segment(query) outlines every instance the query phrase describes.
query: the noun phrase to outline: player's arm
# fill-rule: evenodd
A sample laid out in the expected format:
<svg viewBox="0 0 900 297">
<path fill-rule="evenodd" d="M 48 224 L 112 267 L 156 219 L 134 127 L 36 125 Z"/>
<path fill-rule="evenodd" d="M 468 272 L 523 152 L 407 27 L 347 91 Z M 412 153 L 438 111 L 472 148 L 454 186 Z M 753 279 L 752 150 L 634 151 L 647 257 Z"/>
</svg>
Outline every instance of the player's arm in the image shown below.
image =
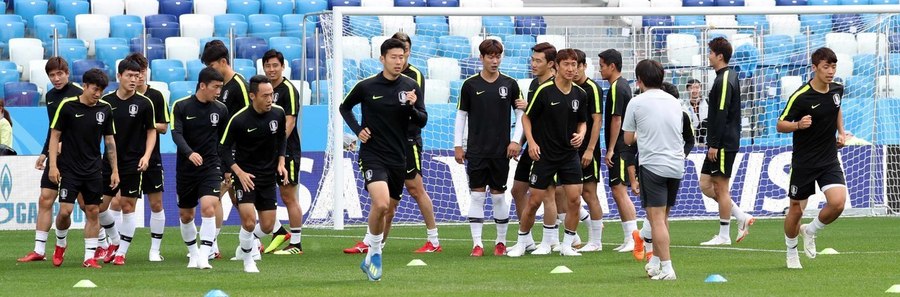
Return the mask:
<svg viewBox="0 0 900 297">
<path fill-rule="evenodd" d="M 170 119 L 169 108 L 167 100 L 160 95 L 158 102 L 153 103 L 154 107 L 155 121 L 155 128 L 158 134 L 166 134 L 168 131 L 168 123 L 170 123 Z"/>
<path fill-rule="evenodd" d="M 464 82 L 460 89 L 460 97 L 457 106 L 457 110 L 454 127 L 454 157 L 458 164 L 464 164 L 465 157 L 465 153 L 462 147 L 466 124 L 467 124 L 468 112 L 470 105 L 470 96 L 467 90 L 469 89 L 469 83 Z"/>
<path fill-rule="evenodd" d="M 636 138 L 635 134 L 636 128 L 635 109 L 635 105 L 630 105 L 626 110 L 624 119 L 622 129 L 624 133 L 624 143 L 629 146 L 633 146 L 636 142 Z"/>
<path fill-rule="evenodd" d="M 792 133 L 796 131 L 808 128 L 811 124 L 812 120 L 810 115 L 803 115 L 804 111 L 802 111 L 800 107 L 794 105 L 795 99 L 799 96 L 795 91 L 795 95 L 793 95 L 779 118 L 776 126 L 776 130 L 781 133 Z"/>
<path fill-rule="evenodd" d="M 285 164 L 286 144 L 287 140 L 286 137 L 287 129 L 286 125 L 287 121 L 287 117 L 282 113 L 279 118 L 279 125 L 276 131 L 276 148 L 278 148 L 278 161 L 276 170 L 277 170 L 279 175 L 284 177 L 288 176 L 288 172 L 285 168 Z M 289 183 L 289 179 L 284 178 L 285 185 Z"/>
<path fill-rule="evenodd" d="M 588 144 L 584 153 L 581 158 L 582 166 L 585 167 L 589 165 L 593 160 L 594 152 L 599 141 L 601 126 L 602 128 L 602 94 L 599 88 L 593 83 L 589 83 L 589 89 L 585 90 L 589 94 L 587 99 L 590 104 L 588 105 L 589 119 L 592 123 L 591 129 L 588 140 Z"/>
<path fill-rule="evenodd" d="M 725 132 L 728 110 L 731 103 L 729 99 L 732 95 L 733 89 L 728 81 L 728 77 L 723 76 L 721 80 L 717 80 L 713 85 L 709 97 L 711 105 L 709 107 L 707 120 L 708 120 L 706 144 L 710 149 L 721 149 L 723 146 L 722 140 L 724 136 Z"/>
<path fill-rule="evenodd" d="M 106 147 L 106 152 L 108 160 L 112 168 L 110 178 L 110 188 L 114 188 L 118 186 L 120 180 L 119 177 L 119 172 L 117 162 L 118 157 L 116 152 L 117 148 L 113 134 L 106 134 L 104 140 Z"/>
<path fill-rule="evenodd" d="M 682 136 L 685 142 L 684 149 L 684 154 L 686 158 L 689 155 L 693 148 L 695 144 L 695 137 L 693 133 L 691 118 L 687 113 L 683 112 L 682 123 Z"/>
<path fill-rule="evenodd" d="M 352 111 L 353 107 L 361 103 L 364 95 L 359 83 L 357 83 L 344 99 L 339 108 L 340 113 L 348 127 L 356 134 L 359 140 L 363 143 L 367 142 L 371 135 L 371 131 L 369 131 L 368 127 L 362 127 L 356 118 Z"/>
<path fill-rule="evenodd" d="M 59 178 L 60 176 L 57 164 L 57 162 L 59 151 L 59 145 L 60 141 L 61 131 L 57 129 L 50 129 L 50 138 L 49 143 L 50 143 L 48 156 L 49 160 L 49 175 L 50 180 L 58 184 L 60 180 Z"/>
<path fill-rule="evenodd" d="M 424 128 L 427 123 L 428 117 L 427 112 L 425 108 L 425 99 L 421 88 L 417 87 L 412 91 L 414 98 L 409 97 L 413 101 L 410 108 L 411 116 L 411 120 L 417 127 Z"/>
<path fill-rule="evenodd" d="M 535 161 L 539 161 L 541 152 L 539 144 L 535 141 L 533 133 L 533 128 L 531 120 L 533 116 L 535 117 L 540 115 L 544 108 L 543 104 L 544 104 L 542 97 L 543 92 L 537 91 L 526 109 L 525 114 L 522 119 L 522 124 L 525 136 L 529 144 L 528 149 L 529 156 Z"/>
<path fill-rule="evenodd" d="M 145 151 L 138 164 L 138 171 L 145 171 L 149 165 L 149 160 L 156 144 L 157 128 L 155 109 L 151 99 L 147 99 L 151 107 L 144 112 L 145 118 L 146 136 Z"/>
<path fill-rule="evenodd" d="M 837 140 L 837 144 L 839 148 L 845 146 L 846 136 L 844 128 L 844 123 L 843 119 L 842 110 L 839 106 L 838 108 L 837 119 L 837 129 L 838 133 Z M 840 95 L 843 97 L 843 94 Z"/>
<path fill-rule="evenodd" d="M 183 124 L 184 118 L 182 114 L 182 108 L 183 104 L 179 105 L 177 102 L 173 107 L 172 133 L 172 137 L 173 141 L 176 145 L 176 149 L 177 153 L 188 157 L 192 155 L 194 151 L 188 144 L 183 135 L 184 123 Z M 199 166 L 201 164 L 194 164 Z"/>
<path fill-rule="evenodd" d="M 291 87 L 291 92 L 289 93 L 291 102 L 289 106 L 286 110 L 285 123 L 285 133 L 286 137 L 290 136 L 297 125 L 297 121 L 299 113 L 299 108 L 301 108 L 299 101 L 299 93 L 295 87 Z M 289 81 L 286 83 L 290 83 Z"/>
<path fill-rule="evenodd" d="M 613 92 L 613 107 L 611 111 L 612 113 L 609 128 L 610 134 L 608 142 L 607 152 L 605 158 L 608 166 L 613 166 L 612 158 L 617 148 L 617 141 L 619 138 L 620 133 L 622 129 L 622 117 L 625 112 L 625 107 L 622 101 L 625 97 L 630 95 L 625 90 L 629 86 L 620 86 L 616 82 L 616 88 Z"/>
<path fill-rule="evenodd" d="M 515 120 L 516 120 L 512 135 L 510 139 L 510 143 L 507 150 L 507 158 L 516 158 L 521 151 L 521 145 L 519 142 L 521 141 L 523 134 L 523 120 L 524 110 L 517 108 L 513 110 L 515 115 Z M 524 102 L 524 99 L 518 99 L 517 102 Z"/>
</svg>

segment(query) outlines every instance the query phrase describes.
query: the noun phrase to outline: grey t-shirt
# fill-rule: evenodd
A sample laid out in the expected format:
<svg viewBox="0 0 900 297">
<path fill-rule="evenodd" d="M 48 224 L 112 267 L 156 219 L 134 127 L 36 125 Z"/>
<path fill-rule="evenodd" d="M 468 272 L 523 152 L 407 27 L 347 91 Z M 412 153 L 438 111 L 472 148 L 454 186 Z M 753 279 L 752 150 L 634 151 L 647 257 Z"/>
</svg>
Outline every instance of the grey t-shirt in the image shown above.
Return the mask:
<svg viewBox="0 0 900 297">
<path fill-rule="evenodd" d="M 682 179 L 684 172 L 684 146 L 685 142 L 682 136 L 683 122 L 683 114 L 679 100 L 659 89 L 651 89 L 633 98 L 627 107 L 623 122 L 623 130 L 629 132 L 635 132 L 638 144 L 639 163 L 642 167 L 662 177 Z"/>
</svg>

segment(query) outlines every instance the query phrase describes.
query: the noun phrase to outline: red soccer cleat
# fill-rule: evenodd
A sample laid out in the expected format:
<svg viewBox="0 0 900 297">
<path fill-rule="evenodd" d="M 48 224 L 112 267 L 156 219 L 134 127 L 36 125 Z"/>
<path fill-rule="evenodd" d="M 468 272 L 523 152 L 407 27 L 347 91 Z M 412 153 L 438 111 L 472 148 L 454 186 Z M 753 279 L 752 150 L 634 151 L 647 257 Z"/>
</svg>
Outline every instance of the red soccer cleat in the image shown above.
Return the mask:
<svg viewBox="0 0 900 297">
<path fill-rule="evenodd" d="M 427 242 L 420 248 L 414 251 L 414 253 L 427 253 L 442 252 L 442 248 L 440 245 L 436 247 L 429 241 L 425 241 Z"/>
<path fill-rule="evenodd" d="M 632 238 L 634 242 L 634 250 L 632 251 L 633 257 L 636 261 L 643 261 L 645 258 L 644 242 L 642 237 L 640 236 L 640 232 L 637 230 L 632 230 Z"/>
<path fill-rule="evenodd" d="M 125 256 L 123 255 L 118 255 L 114 257 L 113 264 L 118 266 L 125 265 Z"/>
<path fill-rule="evenodd" d="M 63 262 L 65 254 L 66 248 L 67 247 L 63 247 L 57 246 L 56 247 L 53 257 L 53 265 L 57 267 L 61 266 Z"/>
<path fill-rule="evenodd" d="M 41 261 L 45 261 L 46 259 L 45 255 L 42 255 L 32 251 L 25 256 L 16 260 L 19 262 L 24 262 Z"/>
<path fill-rule="evenodd" d="M 113 261 L 115 257 L 116 252 L 120 246 L 116 245 L 110 245 L 106 250 L 106 254 L 102 261 L 105 263 L 109 263 Z"/>
<path fill-rule="evenodd" d="M 101 247 L 97 247 L 95 250 L 94 259 L 98 260 L 99 261 L 103 261 L 107 255 L 107 251 L 109 250 Z"/>
<path fill-rule="evenodd" d="M 98 268 L 96 269 L 103 268 L 98 264 L 96 259 L 90 259 L 83 262 L 83 267 L 88 268 Z"/>
<path fill-rule="evenodd" d="M 362 242 L 356 242 L 358 243 L 354 246 L 350 248 L 345 249 L 342 251 L 346 254 L 360 254 L 367 253 L 368 251 L 369 246 L 366 244 Z"/>
<path fill-rule="evenodd" d="M 484 253 L 484 251 L 482 247 L 480 246 L 475 246 L 473 249 L 471 254 L 470 255 L 470 256 L 475 257 L 482 257 Z"/>
<path fill-rule="evenodd" d="M 506 254 L 506 248 L 505 244 L 501 243 L 497 243 L 494 250 L 494 255 L 497 256 L 502 256 Z"/>
</svg>

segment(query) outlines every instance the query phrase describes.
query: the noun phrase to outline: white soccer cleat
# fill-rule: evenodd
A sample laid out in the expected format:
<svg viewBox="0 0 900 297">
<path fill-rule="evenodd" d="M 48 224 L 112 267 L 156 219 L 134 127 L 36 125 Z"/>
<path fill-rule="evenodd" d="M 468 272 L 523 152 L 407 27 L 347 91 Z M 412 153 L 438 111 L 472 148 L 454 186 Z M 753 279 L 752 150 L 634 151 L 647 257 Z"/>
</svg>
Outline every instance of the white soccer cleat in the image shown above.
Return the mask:
<svg viewBox="0 0 900 297">
<path fill-rule="evenodd" d="M 526 253 L 526 248 L 524 244 L 519 243 L 507 249 L 506 255 L 510 257 L 520 257 Z"/>
<path fill-rule="evenodd" d="M 197 269 L 199 268 L 197 259 L 201 258 L 200 257 L 199 254 L 192 257 L 189 256 L 189 263 L 187 267 L 187 268 L 192 269 Z"/>
<path fill-rule="evenodd" d="M 203 257 L 198 257 L 197 264 L 197 268 L 202 269 L 212 269 L 213 267 L 209 264 L 209 260 L 207 258 Z"/>
<path fill-rule="evenodd" d="M 583 243 L 580 236 L 576 233 L 572 247 L 581 247 Z"/>
<path fill-rule="evenodd" d="M 623 253 L 632 252 L 634 249 L 634 244 L 635 244 L 633 240 L 629 240 L 625 242 L 624 242 L 620 249 L 617 250 L 618 252 Z"/>
<path fill-rule="evenodd" d="M 544 243 L 540 243 L 535 250 L 530 253 L 533 255 L 548 255 L 553 251 L 553 247 L 549 244 Z"/>
<path fill-rule="evenodd" d="M 261 253 L 259 249 L 255 248 L 253 248 L 250 254 L 253 260 L 256 261 L 260 261 L 261 259 Z"/>
<path fill-rule="evenodd" d="M 660 272 L 656 275 L 652 277 L 651 276 L 651 280 L 675 280 L 677 279 L 676 275 L 674 271 L 670 271 L 672 272 Z"/>
<path fill-rule="evenodd" d="M 795 248 L 789 248 L 787 249 L 786 260 L 787 268 L 792 269 L 802 269 L 802 266 L 800 262 L 799 252 L 798 251 L 795 246 Z"/>
<path fill-rule="evenodd" d="M 573 247 L 566 246 L 564 246 L 560 248 L 560 255 L 563 256 L 581 256 L 580 252 L 579 254 Z"/>
<path fill-rule="evenodd" d="M 242 261 L 244 257 L 245 253 L 242 250 L 240 246 L 237 246 L 235 252 L 235 256 L 231 258 L 230 257 L 230 261 Z"/>
<path fill-rule="evenodd" d="M 159 251 L 150 251 L 148 260 L 151 262 L 161 262 L 165 259 L 160 255 Z"/>
<path fill-rule="evenodd" d="M 731 245 L 731 241 L 730 238 L 724 238 L 718 235 L 715 235 L 711 240 L 704 242 L 700 243 L 701 246 L 720 246 Z"/>
<path fill-rule="evenodd" d="M 244 261 L 244 271 L 247 273 L 258 273 L 260 272 L 255 262 L 252 259 L 248 261 Z"/>
<path fill-rule="evenodd" d="M 615 248 L 613 250 L 618 252 L 619 251 L 627 244 L 624 242 Z"/>
<path fill-rule="evenodd" d="M 809 228 L 808 224 L 802 224 L 800 227 L 800 234 L 803 238 L 804 244 L 804 250 L 807 257 L 811 259 L 816 258 L 817 254 L 816 245 L 816 235 L 811 234 L 807 233 L 808 228 Z"/>
<path fill-rule="evenodd" d="M 738 220 L 738 236 L 736 240 L 736 242 L 740 242 L 746 238 L 746 237 L 749 233 L 749 229 L 755 222 L 755 218 L 751 215 L 747 214 L 748 217 L 744 220 Z"/>
<path fill-rule="evenodd" d="M 603 244 L 599 243 L 590 242 L 585 245 L 576 251 L 581 252 L 597 252 L 602 251 L 602 245 Z"/>
<path fill-rule="evenodd" d="M 644 268 L 650 278 L 654 277 L 660 273 L 660 265 L 654 265 L 650 263 L 647 263 Z"/>
</svg>

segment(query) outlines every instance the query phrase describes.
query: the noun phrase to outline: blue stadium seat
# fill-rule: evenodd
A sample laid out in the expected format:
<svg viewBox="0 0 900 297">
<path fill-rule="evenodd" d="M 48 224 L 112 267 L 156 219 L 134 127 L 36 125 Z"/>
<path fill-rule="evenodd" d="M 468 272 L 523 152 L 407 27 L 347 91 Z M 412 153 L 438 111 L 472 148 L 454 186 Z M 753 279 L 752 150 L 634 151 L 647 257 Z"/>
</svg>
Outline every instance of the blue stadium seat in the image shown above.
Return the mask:
<svg viewBox="0 0 900 297">
<path fill-rule="evenodd" d="M 156 15 L 149 15 L 144 17 L 146 27 L 151 28 L 160 27 L 164 23 L 170 22 L 179 23 L 178 17 L 173 15 L 161 14 Z"/>
<path fill-rule="evenodd" d="M 214 34 L 214 36 L 227 37 L 230 33 L 237 37 L 244 37 L 248 35 L 249 29 L 249 25 L 246 21 L 223 20 L 218 19 L 219 16 L 216 16 Z M 242 14 L 237 16 L 243 16 Z"/>
<path fill-rule="evenodd" d="M 515 24 L 510 17 L 506 16 L 482 16 L 482 21 L 484 28 L 488 35 L 493 36 L 503 36 L 516 34 Z"/>
<path fill-rule="evenodd" d="M 439 56 L 459 59 L 464 59 L 472 56 L 470 42 L 467 37 L 459 36 L 442 36 L 438 38 L 439 42 Z"/>
<path fill-rule="evenodd" d="M 254 14 L 259 14 L 261 6 L 260 2 L 256 0 L 229 0 L 227 3 L 227 14 L 239 14 L 247 16 Z"/>
<path fill-rule="evenodd" d="M 870 4 L 872 5 L 889 4 L 900 4 L 900 0 L 870 0 Z"/>
<path fill-rule="evenodd" d="M 413 65 L 419 69 L 423 75 L 427 76 L 428 70 L 428 68 L 427 59 L 422 58 L 413 56 L 409 58 L 409 64 Z M 378 71 L 381 71 L 381 67 L 379 67 Z"/>
<path fill-rule="evenodd" d="M 794 65 L 802 65 L 804 66 L 809 64 L 809 54 L 804 50 L 808 47 L 812 50 L 825 46 L 825 34 L 821 33 L 814 33 L 809 35 L 802 34 L 800 35 L 794 36 L 794 49 L 796 49 L 790 59 L 789 64 Z"/>
<path fill-rule="evenodd" d="M 900 53 L 890 53 L 888 57 L 887 57 L 889 62 L 888 65 L 888 69 L 889 69 L 888 73 L 891 75 L 900 75 Z M 880 65 L 884 65 L 886 63 L 882 62 L 879 62 Z M 881 57 L 881 61 L 883 61 L 884 57 Z"/>
<path fill-rule="evenodd" d="M 530 57 L 510 57 L 505 59 L 504 63 L 502 63 L 500 67 L 500 71 L 505 74 L 516 79 L 521 79 L 530 77 Z"/>
<path fill-rule="evenodd" d="M 782 35 L 763 35 L 763 41 L 764 55 L 762 65 L 777 66 L 788 64 L 790 61 L 790 56 L 785 53 L 793 53 L 794 43 L 792 36 Z"/>
<path fill-rule="evenodd" d="M 872 96 L 866 97 L 850 97 L 845 94 L 843 98 L 841 107 L 844 119 L 845 131 L 851 132 L 857 137 L 869 141 L 874 141 L 873 137 L 876 131 L 875 122 L 875 101 Z M 883 101 L 879 100 L 879 107 L 880 109 Z M 874 88 L 874 84 L 870 87 Z"/>
<path fill-rule="evenodd" d="M 706 24 L 705 17 L 703 16 L 674 16 L 673 24 L 676 26 L 700 26 Z M 685 28 L 683 29 L 679 29 L 676 31 L 677 33 L 694 35 L 700 37 L 700 28 Z"/>
<path fill-rule="evenodd" d="M 27 82 L 11 82 L 5 83 L 4 90 L 5 95 L 4 98 L 6 106 L 11 107 L 33 107 L 38 106 L 41 94 L 39 93 L 35 84 Z"/>
<path fill-rule="evenodd" d="M 873 4 L 872 1 L 868 0 L 841 0 L 837 1 L 841 3 L 838 4 L 843 5 L 868 5 Z"/>
<path fill-rule="evenodd" d="M 415 16 L 414 20 L 417 25 L 425 24 L 430 23 L 443 23 L 447 25 L 448 21 L 447 17 L 443 16 Z"/>
<path fill-rule="evenodd" d="M 91 69 L 95 68 L 100 69 L 106 71 L 107 67 L 102 61 L 96 60 L 92 60 L 85 59 L 81 60 L 75 60 L 74 62 L 70 62 L 71 68 L 71 80 L 78 83 L 81 83 L 82 77 L 85 72 Z"/>
<path fill-rule="evenodd" d="M 435 37 L 437 37 L 449 35 L 449 25 L 445 23 L 425 23 L 423 24 L 417 24 L 416 31 L 416 35 Z"/>
<path fill-rule="evenodd" d="M 121 15 L 119 16 L 114 16 L 110 17 L 110 37 L 117 37 L 130 39 L 133 38 L 141 37 L 144 31 L 144 27 L 141 21 L 140 17 L 131 15 Z"/>
<path fill-rule="evenodd" d="M 776 0 L 776 5 L 779 6 L 790 6 L 807 5 L 807 0 Z"/>
<path fill-rule="evenodd" d="M 858 14 L 833 14 L 833 32 L 842 32 L 855 33 L 862 30 L 864 26 L 861 16 Z"/>
<path fill-rule="evenodd" d="M 423 0 L 394 0 L 394 6 L 397 7 L 424 7 L 428 6 L 427 3 L 429 1 Z"/>
<path fill-rule="evenodd" d="M 744 0 L 715 0 L 716 7 L 717 6 L 744 6 Z"/>
<path fill-rule="evenodd" d="M 96 44 L 96 59 L 101 61 L 105 64 L 110 66 L 106 73 L 111 77 L 117 73 L 116 64 L 116 60 L 120 59 L 124 59 L 130 52 L 130 48 L 128 45 L 114 44 Z"/>
<path fill-rule="evenodd" d="M 303 38 L 303 32 L 304 28 L 302 23 L 303 21 L 303 15 L 297 14 L 292 14 L 288 15 L 285 15 L 282 17 L 283 35 L 292 37 Z M 315 17 L 308 17 L 306 21 L 307 23 L 305 28 L 306 30 L 306 36 L 304 37 L 309 37 L 315 35 L 316 25 Z"/>
<path fill-rule="evenodd" d="M 459 99 L 461 88 L 464 81 L 465 80 L 453 80 L 455 81 L 450 81 L 450 95 L 449 102 L 447 103 L 453 104 L 457 104 Z"/>
<path fill-rule="evenodd" d="M 311 98 L 311 104 L 326 104 L 329 102 L 330 86 L 330 82 L 326 80 L 322 80 L 311 83 L 311 91 L 313 98 Z"/>
<path fill-rule="evenodd" d="M 0 61 L 0 70 L 6 70 L 17 71 L 18 65 L 11 61 Z"/>
<path fill-rule="evenodd" d="M 58 56 L 61 57 L 70 63 L 71 61 L 82 60 L 87 59 L 87 48 L 82 45 L 77 46 L 73 45 L 66 46 L 60 45 L 58 49 Z"/>
<path fill-rule="evenodd" d="M 279 16 L 290 14 L 292 14 L 294 9 L 294 4 L 292 0 L 263 0 L 261 3 L 261 13 L 266 14 L 271 14 Z"/>
<path fill-rule="evenodd" d="M 671 26 L 675 24 L 674 23 L 671 16 L 644 16 L 642 20 L 643 27 Z M 654 48 L 660 48 L 658 49 L 666 48 L 666 35 L 673 33 L 673 29 L 653 29 L 654 44 Z"/>
<path fill-rule="evenodd" d="M 348 16 L 344 23 L 349 30 L 351 36 L 360 36 L 371 40 L 371 37 L 383 35 L 381 23 L 377 16 Z"/>
<path fill-rule="evenodd" d="M 3 69 L 5 70 L 0 70 L 0 94 L 5 94 L 5 92 L 3 88 L 4 87 L 6 83 L 17 82 L 19 81 L 19 74 L 16 69 L 10 70 L 9 70 Z"/>
<path fill-rule="evenodd" d="M 79 14 L 90 14 L 90 5 L 87 1 L 79 0 L 67 0 L 65 1 L 57 1 L 54 12 L 56 15 L 60 15 L 65 17 L 68 23 L 70 31 L 74 31 L 75 27 L 75 16 Z"/>
<path fill-rule="evenodd" d="M 253 61 L 260 59 L 269 48 L 265 39 L 258 37 L 241 37 L 235 39 L 235 57 L 238 59 L 249 59 Z"/>
<path fill-rule="evenodd" d="M 457 0 L 430 0 L 432 1 L 427 1 L 428 8 L 429 7 L 458 7 L 459 5 L 459 1 Z"/>
<path fill-rule="evenodd" d="M 38 15 L 34 17 L 35 29 L 34 33 L 36 38 L 41 39 L 45 44 L 45 48 L 52 40 L 52 36 L 54 28 L 58 28 L 59 38 L 64 38 L 68 37 L 68 22 L 63 15 Z"/>
<path fill-rule="evenodd" d="M 213 36 L 215 37 L 204 38 L 199 41 L 201 52 L 205 47 L 205 45 L 209 42 L 213 40 L 218 40 L 222 41 L 228 50 L 231 51 L 232 50 L 231 45 L 231 41 L 229 38 L 225 37 L 217 37 Z"/>
<path fill-rule="evenodd" d="M 324 36 L 319 36 L 317 40 L 316 37 L 307 37 L 305 41 L 306 54 L 306 58 L 316 58 L 317 56 L 322 59 L 326 58 L 327 51 L 326 44 Z"/>
<path fill-rule="evenodd" d="M 207 66 L 201 62 L 198 58 L 194 60 L 190 60 L 186 63 L 187 79 L 190 80 L 195 80 L 199 79 L 199 72 Z M 171 92 L 171 86 L 170 89 Z"/>
<path fill-rule="evenodd" d="M 302 46 L 302 42 L 299 38 L 295 37 L 274 37 L 269 39 L 269 48 L 277 50 L 284 55 L 285 60 L 290 61 L 301 58 L 303 57 Z"/>
<path fill-rule="evenodd" d="M 300 14 L 300 15 L 308 13 L 324 11 L 329 9 L 328 0 L 295 0 L 295 6 L 296 6 L 294 10 L 296 14 Z"/>
<path fill-rule="evenodd" d="M 897 121 L 897 115 L 900 114 L 900 99 L 896 98 L 890 98 L 888 99 L 879 99 L 876 103 L 876 124 L 877 131 L 875 144 L 888 145 L 895 145 L 900 144 L 900 121 Z"/>
<path fill-rule="evenodd" d="M 345 95 L 349 93 L 352 89 L 359 81 L 360 80 L 347 80 L 345 84 L 344 85 L 344 93 Z"/>
<path fill-rule="evenodd" d="M 750 44 L 743 44 L 735 49 L 730 63 L 737 69 L 740 79 L 750 78 L 754 76 L 757 68 L 759 57 L 759 53 L 757 48 Z"/>
<path fill-rule="evenodd" d="M 8 44 L 10 39 L 17 38 L 21 38 L 25 37 L 25 24 L 22 22 L 7 22 L 5 23 L 0 23 L 0 43 L 0 50 L 5 58 L 9 58 Z"/>
<path fill-rule="evenodd" d="M 522 35 L 530 35 L 534 36 L 546 34 L 546 22 L 542 16 L 516 16 L 514 19 L 515 34 Z"/>
<path fill-rule="evenodd" d="M 95 46 L 104 45 L 115 45 L 128 46 L 129 44 L 129 40 L 124 38 L 115 38 L 109 37 L 111 38 L 99 38 L 94 41 Z"/>
<path fill-rule="evenodd" d="M 888 42 L 889 46 L 888 47 L 890 52 L 895 53 L 900 52 L 900 33 L 892 32 L 888 34 Z"/>
<path fill-rule="evenodd" d="M 839 0 L 808 0 L 807 5 L 815 5 L 819 6 L 824 5 L 840 5 Z"/>
<path fill-rule="evenodd" d="M 225 14 L 221 15 L 218 15 L 214 16 L 214 22 L 225 21 L 237 21 L 246 22 L 248 16 L 247 16 L 240 14 Z"/>
<path fill-rule="evenodd" d="M 531 47 L 533 47 L 536 41 L 534 36 L 528 35 L 511 35 L 504 39 L 505 51 L 504 55 L 512 57 L 525 57 L 531 55 Z"/>
<path fill-rule="evenodd" d="M 180 37 L 180 32 L 179 23 L 175 22 L 164 22 L 159 24 L 158 23 L 159 27 L 148 27 L 147 32 L 151 37 L 158 38 L 164 40 L 169 37 Z"/>
<path fill-rule="evenodd" d="M 305 71 L 305 80 L 311 83 L 314 81 L 321 79 L 325 79 L 327 76 L 326 66 L 322 65 L 317 66 L 312 59 L 307 59 Z"/>
<path fill-rule="evenodd" d="M 191 14 L 193 10 L 193 0 L 159 0 L 159 14 L 169 14 L 174 16 L 179 17 L 183 14 Z"/>
<path fill-rule="evenodd" d="M 294 59 L 289 62 L 291 66 L 291 72 L 290 79 L 295 80 L 300 80 L 301 78 L 302 65 L 303 60 L 299 59 Z"/>
<path fill-rule="evenodd" d="M 844 84 L 845 88 L 844 97 L 865 98 L 869 100 L 874 98 L 875 83 L 875 76 L 861 75 L 854 75 L 846 78 Z"/>
<path fill-rule="evenodd" d="M 807 26 L 811 33 L 830 33 L 832 30 L 832 15 L 826 15 L 800 15 L 801 28 L 801 32 L 806 32 Z"/>
<path fill-rule="evenodd" d="M 343 78 L 345 81 L 352 80 L 360 80 L 360 71 L 359 66 L 356 60 L 350 59 L 343 59 Z M 329 63 L 326 65 L 331 65 L 332 61 L 330 58 L 326 63 Z"/>
<path fill-rule="evenodd" d="M 248 35 L 253 37 L 257 37 L 267 39 L 280 36 L 281 32 L 282 26 L 280 22 L 251 22 L 250 25 L 250 29 Z"/>
<path fill-rule="evenodd" d="M 165 46 L 163 40 L 156 38 L 148 38 L 146 44 L 146 50 L 145 57 L 149 60 L 161 59 L 165 59 Z M 130 42 L 130 48 L 131 52 L 143 52 L 142 49 L 144 41 L 140 38 L 133 38 Z"/>
<path fill-rule="evenodd" d="M 332 11 L 335 6 L 361 6 L 361 0 L 328 0 L 328 9 Z"/>
<path fill-rule="evenodd" d="M 169 83 L 168 88 L 169 86 L 170 98 L 177 100 L 195 94 L 196 88 L 198 81 L 192 81 L 176 81 Z"/>
<path fill-rule="evenodd" d="M 31 29 L 35 28 L 34 23 L 34 16 L 40 15 L 44 15 L 48 14 L 48 4 L 46 1 L 38 0 L 28 1 L 18 1 L 16 7 L 14 8 L 15 14 L 21 16 L 25 22 L 27 28 Z"/>
<path fill-rule="evenodd" d="M 682 6 L 688 7 L 703 6 L 715 6 L 716 2 L 713 0 L 683 0 L 682 2 Z"/>
<path fill-rule="evenodd" d="M 480 72 L 483 68 L 482 62 L 481 62 L 480 58 L 475 57 L 472 57 L 459 60 L 459 65 L 461 69 L 461 75 L 463 78 L 467 78 Z"/>
<path fill-rule="evenodd" d="M 383 67 L 381 63 L 378 59 L 363 59 L 359 61 L 359 78 L 365 78 L 374 75 L 381 71 Z"/>
<path fill-rule="evenodd" d="M 248 80 L 257 73 L 256 66 L 254 60 L 237 58 L 233 60 L 232 66 L 235 71 L 240 74 L 246 79 Z"/>
<path fill-rule="evenodd" d="M 738 25 L 743 26 L 756 26 L 764 32 L 767 32 L 769 29 L 769 24 L 765 15 L 737 15 L 736 18 Z"/>
<path fill-rule="evenodd" d="M 0 23 L 15 22 L 25 23 L 25 21 L 21 16 L 13 14 L 0 14 Z"/>
<path fill-rule="evenodd" d="M 108 93 L 113 92 L 117 90 L 120 84 L 117 82 L 113 80 L 110 80 L 106 88 L 104 89 L 103 93 Z"/>
<path fill-rule="evenodd" d="M 248 23 L 259 22 L 280 22 L 281 18 L 277 15 L 269 14 L 252 14 L 247 17 L 247 21 Z"/>
<path fill-rule="evenodd" d="M 157 81 L 164 82 L 168 84 L 177 81 L 184 81 L 186 76 L 184 66 L 182 62 L 178 60 L 158 59 L 150 62 L 151 72 L 151 81 Z"/>
<path fill-rule="evenodd" d="M 413 35 L 415 36 L 410 36 L 412 44 L 412 56 L 424 59 L 426 59 L 438 56 L 439 49 L 439 45 L 436 37 L 431 36 L 417 35 Z"/>
</svg>

